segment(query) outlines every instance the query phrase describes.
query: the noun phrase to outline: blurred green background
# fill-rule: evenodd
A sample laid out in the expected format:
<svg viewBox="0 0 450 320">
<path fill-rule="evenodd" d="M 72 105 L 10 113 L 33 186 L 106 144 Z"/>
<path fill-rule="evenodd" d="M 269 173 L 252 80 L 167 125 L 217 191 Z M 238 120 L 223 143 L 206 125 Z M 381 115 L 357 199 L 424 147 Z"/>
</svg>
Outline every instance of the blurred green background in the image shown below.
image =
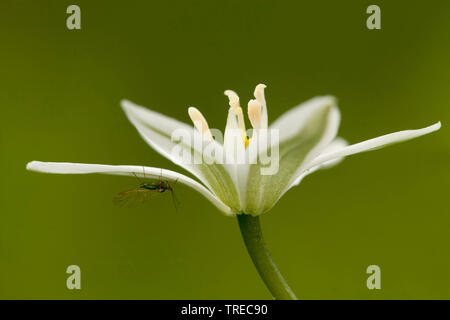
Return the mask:
<svg viewBox="0 0 450 320">
<path fill-rule="evenodd" d="M 169 194 L 138 208 L 124 209 L 113 206 L 111 199 L 117 192 L 137 186 L 134 178 L 97 175 L 73 176 L 38 174 L 24 170 L 30 160 L 146 165 L 181 170 L 148 147 L 127 120 L 118 104 L 122 97 L 187 122 L 187 106 L 196 106 L 205 114 L 212 127 L 223 129 L 228 106 L 223 90 L 236 89 L 245 105 L 257 83 L 265 83 L 271 121 L 292 106 L 316 95 L 332 94 L 338 97 L 342 116 L 340 134 L 352 143 L 398 130 L 420 128 L 442 120 L 443 128 L 437 133 L 375 152 L 351 156 L 337 167 L 311 175 L 279 202 L 271 212 L 262 216 L 263 230 L 274 259 L 297 295 L 303 299 L 450 299 L 449 213 L 450 161 L 450 1 L 380 1 L 382 30 L 366 29 L 366 9 L 373 1 L 133 1 L 36 1 L 2 0 L 0 6 L 1 39 L 0 62 L 1 149 L 0 220 L 0 298 L 120 299 L 271 299 L 248 256 L 235 220 L 222 215 L 200 195 L 184 186 L 176 186 L 182 209 L 175 213 Z M 70 32 L 66 27 L 66 6 L 76 3 L 81 7 L 82 30 Z M 66 267 L 74 263 L 82 267 L 82 290 L 66 289 Z M 366 268 L 373 263 L 381 267 L 381 290 L 366 289 Z"/>
</svg>

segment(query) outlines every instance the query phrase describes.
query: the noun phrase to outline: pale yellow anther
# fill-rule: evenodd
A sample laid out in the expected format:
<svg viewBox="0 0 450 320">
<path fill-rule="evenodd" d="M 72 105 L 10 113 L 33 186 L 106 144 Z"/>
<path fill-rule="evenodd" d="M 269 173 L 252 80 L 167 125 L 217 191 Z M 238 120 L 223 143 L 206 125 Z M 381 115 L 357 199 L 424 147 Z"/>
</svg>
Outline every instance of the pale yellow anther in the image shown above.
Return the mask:
<svg viewBox="0 0 450 320">
<path fill-rule="evenodd" d="M 193 123 L 196 128 L 205 138 L 210 139 L 212 140 L 213 138 L 206 120 L 203 116 L 199 110 L 194 107 L 189 107 L 188 109 L 188 113 Z"/>
<path fill-rule="evenodd" d="M 268 126 L 268 122 L 267 109 L 265 97 L 264 92 L 265 87 L 266 89 L 266 85 L 262 84 L 258 84 L 255 89 L 254 94 L 254 95 L 256 99 L 261 105 L 261 128 L 267 128 Z"/>
<path fill-rule="evenodd" d="M 255 89 L 254 94 L 255 98 L 262 104 L 264 104 L 265 103 L 264 90 L 266 87 L 266 85 L 262 84 L 258 84 Z"/>
<path fill-rule="evenodd" d="M 260 129 L 261 127 L 261 103 L 254 99 L 253 99 L 249 101 L 248 106 L 248 116 L 253 128 L 256 129 Z"/>
<path fill-rule="evenodd" d="M 241 107 L 240 106 L 239 102 L 239 98 L 238 96 L 234 91 L 230 90 L 226 90 L 224 93 L 229 99 L 229 103 L 230 107 L 235 108 Z"/>
</svg>

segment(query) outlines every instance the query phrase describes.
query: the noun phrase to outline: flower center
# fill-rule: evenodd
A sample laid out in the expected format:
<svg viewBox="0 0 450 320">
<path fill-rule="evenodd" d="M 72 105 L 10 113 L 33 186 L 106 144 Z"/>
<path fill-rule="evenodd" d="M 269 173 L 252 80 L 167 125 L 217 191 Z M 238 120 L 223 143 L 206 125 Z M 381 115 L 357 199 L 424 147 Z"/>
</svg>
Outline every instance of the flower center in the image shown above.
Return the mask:
<svg viewBox="0 0 450 320">
<path fill-rule="evenodd" d="M 237 135 L 241 137 L 246 149 L 249 146 L 251 139 L 247 136 L 245 122 L 242 108 L 241 108 L 238 95 L 233 90 L 227 90 L 223 93 L 229 98 L 229 109 L 226 130 L 237 130 Z M 248 117 L 254 130 L 263 129 L 267 129 L 267 112 L 266 103 L 264 95 L 264 90 L 266 86 L 263 84 L 258 84 L 255 89 L 254 93 L 255 99 L 251 99 L 248 103 Z M 201 133 L 203 137 L 209 140 L 214 140 L 206 120 L 198 109 L 191 107 L 188 110 L 189 115 L 197 131 Z M 225 133 L 225 140 L 230 141 L 231 137 L 232 136 Z"/>
</svg>

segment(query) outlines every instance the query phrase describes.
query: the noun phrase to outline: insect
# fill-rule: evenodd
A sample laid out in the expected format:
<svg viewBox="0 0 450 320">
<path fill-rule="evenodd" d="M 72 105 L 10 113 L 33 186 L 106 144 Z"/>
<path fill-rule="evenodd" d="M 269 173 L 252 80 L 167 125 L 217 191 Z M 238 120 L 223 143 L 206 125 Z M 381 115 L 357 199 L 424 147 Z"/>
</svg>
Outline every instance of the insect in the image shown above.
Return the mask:
<svg viewBox="0 0 450 320">
<path fill-rule="evenodd" d="M 176 179 L 172 186 L 167 180 L 162 180 L 162 169 L 160 174 L 159 180 L 153 180 L 145 181 L 145 169 L 143 169 L 144 180 L 139 179 L 133 172 L 133 174 L 140 183 L 139 187 L 134 189 L 123 191 L 119 193 L 114 197 L 113 202 L 117 205 L 124 207 L 129 207 L 133 206 L 137 204 L 141 204 L 145 202 L 153 196 L 159 194 L 170 191 L 175 209 L 177 210 L 177 200 L 175 196 L 173 188 L 177 181 Z"/>
</svg>

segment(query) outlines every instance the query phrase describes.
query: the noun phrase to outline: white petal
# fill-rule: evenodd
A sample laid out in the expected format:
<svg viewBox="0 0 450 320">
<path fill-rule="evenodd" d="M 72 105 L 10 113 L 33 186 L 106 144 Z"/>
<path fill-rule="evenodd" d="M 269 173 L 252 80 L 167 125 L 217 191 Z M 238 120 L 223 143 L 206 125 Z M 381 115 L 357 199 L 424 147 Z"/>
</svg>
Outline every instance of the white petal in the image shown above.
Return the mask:
<svg viewBox="0 0 450 320">
<path fill-rule="evenodd" d="M 278 129 L 280 134 L 280 143 L 284 140 L 288 139 L 293 136 L 301 130 L 306 125 L 308 120 L 311 116 L 313 114 L 325 106 L 336 106 L 336 99 L 332 96 L 319 96 L 321 97 L 316 97 L 309 100 L 296 106 L 284 113 L 272 123 L 269 127 L 269 129 Z"/>
<path fill-rule="evenodd" d="M 47 173 L 62 174 L 89 174 L 96 173 L 116 175 L 137 176 L 143 178 L 147 178 L 156 179 L 163 178 L 170 181 L 176 181 L 192 188 L 200 193 L 220 210 L 227 215 L 232 215 L 234 214 L 231 209 L 227 206 L 209 190 L 196 181 L 182 174 L 169 170 L 151 167 L 124 165 L 112 165 L 90 164 L 75 163 L 49 162 L 31 161 L 26 165 L 27 170 Z"/>
<path fill-rule="evenodd" d="M 130 122 L 134 125 L 145 141 L 158 152 L 167 158 L 183 167 L 183 163 L 179 163 L 180 159 L 173 157 L 172 150 L 176 144 L 171 140 L 173 132 L 177 130 L 182 130 L 192 135 L 194 130 L 193 127 L 184 123 L 159 113 L 137 105 L 130 101 L 126 100 L 122 100 L 121 105 Z"/>
<path fill-rule="evenodd" d="M 310 168 L 302 172 L 294 181 L 288 189 L 298 185 L 302 181 L 304 177 L 320 169 L 324 169 L 332 167 L 336 165 L 341 162 L 345 158 L 341 157 L 323 163 Z M 335 152 L 340 150 L 346 147 L 349 143 L 344 139 L 340 137 L 336 138 L 323 150 L 321 154 L 325 154 L 331 152 Z"/>
<path fill-rule="evenodd" d="M 316 158 L 309 164 L 309 168 L 331 161 L 335 159 L 344 157 L 350 155 L 367 151 L 373 150 L 393 144 L 411 139 L 439 130 L 441 126 L 441 122 L 439 122 L 428 127 L 416 130 L 409 130 L 401 131 L 385 135 L 348 146 L 347 147 L 321 154 L 321 155 Z"/>
<path fill-rule="evenodd" d="M 267 211 L 275 204 L 285 191 L 304 170 L 305 164 L 309 163 L 335 138 L 339 124 L 340 117 L 338 109 L 334 104 L 334 100 L 326 99 L 321 99 L 321 103 L 315 103 L 311 105 L 313 107 L 304 108 L 305 112 L 298 113 L 298 112 L 291 113 L 291 117 L 281 121 L 292 126 L 291 128 L 274 126 L 270 126 L 270 129 L 278 129 L 284 140 L 280 139 L 279 150 L 279 168 L 278 172 L 266 175 L 261 173 L 262 164 L 251 165 L 248 177 L 246 204 L 245 212 L 251 214 L 257 215 Z M 299 118 L 293 120 L 294 116 Z M 276 149 L 273 150 L 276 155 Z"/>
<path fill-rule="evenodd" d="M 235 211 L 240 211 L 239 195 L 233 179 L 230 175 L 228 168 L 220 164 L 216 163 L 209 164 L 202 160 L 203 155 L 202 150 L 198 150 L 196 144 L 192 143 L 194 135 L 198 133 L 193 127 L 171 118 L 137 105 L 124 99 L 121 104 L 128 118 L 136 128 L 145 141 L 153 148 L 161 154 L 178 165 L 189 171 L 211 190 L 225 203 Z M 172 136 L 175 131 L 183 135 L 188 135 L 190 143 L 186 144 L 182 141 L 172 142 Z M 173 152 L 174 150 L 185 151 L 190 154 L 190 161 L 187 160 Z M 220 144 L 213 142 L 216 148 L 223 148 Z M 201 161 L 195 162 L 197 155 Z"/>
</svg>

